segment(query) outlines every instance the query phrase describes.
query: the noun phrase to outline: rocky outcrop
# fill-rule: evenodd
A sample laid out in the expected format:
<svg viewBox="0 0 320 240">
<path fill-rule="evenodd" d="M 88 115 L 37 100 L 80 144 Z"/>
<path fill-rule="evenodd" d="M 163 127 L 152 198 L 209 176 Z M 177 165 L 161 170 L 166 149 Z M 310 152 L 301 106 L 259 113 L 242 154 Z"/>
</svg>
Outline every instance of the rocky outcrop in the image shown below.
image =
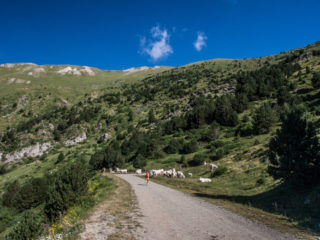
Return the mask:
<svg viewBox="0 0 320 240">
<path fill-rule="evenodd" d="M 39 144 L 41 143 L 35 143 L 37 144 L 27 147 L 23 148 L 19 151 L 5 155 L 4 160 L 4 162 L 10 163 L 15 162 L 25 157 L 35 157 L 43 155 L 47 150 L 51 148 L 51 146 L 52 146 L 50 142 L 46 142 L 46 143 Z"/>
<path fill-rule="evenodd" d="M 25 81 L 27 80 L 16 78 L 10 78 L 8 81 L 9 84 L 14 83 L 18 83 L 19 84 L 27 82 Z"/>
<path fill-rule="evenodd" d="M 83 74 L 88 74 L 90 76 L 94 76 L 95 74 L 95 73 L 90 67 L 86 66 L 85 65 L 82 69 L 78 69 L 75 67 L 73 68 L 69 66 L 68 67 L 61 69 L 58 71 L 56 72 L 59 74 L 64 75 L 68 74 L 75 75 L 79 76 Z"/>
<path fill-rule="evenodd" d="M 77 75 L 81 75 L 81 72 L 76 69 L 78 68 L 73 68 L 69 66 L 67 67 L 62 69 L 56 72 L 59 74 L 63 75 L 70 74 Z"/>
<path fill-rule="evenodd" d="M 159 69 L 161 67 L 159 66 L 151 67 L 143 66 L 141 67 L 131 68 L 123 70 L 123 72 L 126 72 L 125 75 L 128 75 L 133 73 L 142 71 L 149 70 Z"/>
<path fill-rule="evenodd" d="M 85 133 L 81 133 L 83 134 L 73 139 L 71 139 L 64 141 L 64 145 L 67 146 L 71 146 L 76 144 L 80 142 L 82 142 L 87 139 L 86 133 L 84 132 Z"/>
<path fill-rule="evenodd" d="M 106 133 L 105 133 L 101 135 L 97 138 L 97 141 L 99 144 L 103 142 L 105 142 L 112 136 L 110 134 Z"/>
<path fill-rule="evenodd" d="M 111 136 L 110 134 L 106 133 L 105 133 L 99 138 L 103 141 L 107 141 Z"/>
<path fill-rule="evenodd" d="M 54 131 L 55 128 L 53 124 L 51 122 L 50 124 L 49 122 L 48 127 L 51 131 Z"/>
<path fill-rule="evenodd" d="M 24 108 L 28 103 L 28 96 L 26 95 L 21 96 L 18 100 L 17 109 L 19 110 Z"/>
<path fill-rule="evenodd" d="M 94 76 L 95 74 L 93 70 L 92 72 L 92 69 L 90 67 L 86 66 L 84 66 L 84 69 L 79 70 L 84 73 L 86 73 L 91 76 Z"/>
<path fill-rule="evenodd" d="M 32 63 L 6 63 L 4 64 L 0 64 L 0 67 L 7 68 L 12 68 L 16 66 L 21 66 L 26 65 L 37 66 L 36 64 Z"/>
</svg>

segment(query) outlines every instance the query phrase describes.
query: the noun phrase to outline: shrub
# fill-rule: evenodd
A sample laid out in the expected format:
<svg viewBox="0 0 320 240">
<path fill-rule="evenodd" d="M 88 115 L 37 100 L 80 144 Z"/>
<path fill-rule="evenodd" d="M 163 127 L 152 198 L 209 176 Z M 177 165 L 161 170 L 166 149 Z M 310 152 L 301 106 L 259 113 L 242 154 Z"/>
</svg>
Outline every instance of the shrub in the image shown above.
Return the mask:
<svg viewBox="0 0 320 240">
<path fill-rule="evenodd" d="M 183 148 L 183 139 L 171 139 L 168 145 L 165 149 L 165 152 L 169 154 L 173 154 L 178 152 L 179 151 Z"/>
<path fill-rule="evenodd" d="M 103 168 L 104 166 L 104 156 L 103 152 L 97 152 L 93 154 L 90 159 L 89 163 L 91 167 L 95 170 L 98 170 Z"/>
<path fill-rule="evenodd" d="M 319 88 L 320 86 L 320 72 L 316 73 L 314 73 L 312 79 L 311 78 L 312 84 L 312 86 L 315 88 Z"/>
<path fill-rule="evenodd" d="M 103 150 L 99 151 L 92 155 L 90 160 L 89 163 L 91 167 L 95 170 L 98 170 L 104 168 L 108 168 L 121 167 L 124 163 L 124 159 L 121 153 L 120 148 L 118 142 L 112 142 L 110 145 L 106 146 Z"/>
<path fill-rule="evenodd" d="M 15 204 L 15 208 L 16 207 L 21 210 L 29 209 L 37 206 L 44 202 L 47 194 L 48 187 L 48 183 L 46 179 L 47 178 L 34 178 L 22 186 L 16 195 L 14 200 Z"/>
<path fill-rule="evenodd" d="M 5 240 L 19 240 L 34 239 L 39 236 L 44 232 L 44 230 L 42 226 L 43 222 L 43 217 L 33 210 L 28 210 L 23 213 L 19 222 L 12 229 L 6 236 Z"/>
<path fill-rule="evenodd" d="M 58 216 L 62 214 L 71 206 L 78 202 L 79 198 L 87 192 L 88 187 L 88 183 L 89 173 L 86 165 L 84 161 L 79 162 L 81 163 L 73 163 L 59 171 L 57 175 L 54 178 L 54 184 L 49 188 L 45 206 L 44 211 L 47 216 L 51 221 L 55 220 Z"/>
<path fill-rule="evenodd" d="M 263 174 L 258 178 L 256 183 L 258 184 L 256 185 L 264 185 L 266 181 L 265 175 Z"/>
<path fill-rule="evenodd" d="M 3 205 L 8 206 L 6 207 L 11 207 L 15 206 L 15 200 L 17 195 L 18 195 L 21 188 L 19 182 L 16 180 L 8 185 L 4 194 L 3 195 L 2 199 Z"/>
<path fill-rule="evenodd" d="M 65 157 L 63 153 L 60 153 L 58 156 L 57 161 L 54 163 L 57 164 L 64 160 Z"/>
<path fill-rule="evenodd" d="M 198 145 L 197 141 L 193 140 L 190 141 L 184 144 L 183 148 L 182 149 L 182 153 L 186 153 L 184 154 L 196 152 L 198 149 Z"/>
<path fill-rule="evenodd" d="M 251 135 L 253 131 L 253 127 L 251 122 L 244 122 L 246 123 L 242 123 L 237 127 L 236 132 L 237 136 L 238 134 L 242 137 L 249 136 Z"/>
<path fill-rule="evenodd" d="M 221 133 L 220 134 L 220 129 L 219 125 L 214 122 L 202 135 L 201 138 L 202 141 L 206 141 L 208 142 L 213 141 L 218 139 Z"/>
<path fill-rule="evenodd" d="M 253 118 L 253 129 L 255 130 L 257 134 L 265 133 L 269 131 L 270 127 L 276 122 L 277 118 L 269 103 L 264 103 L 260 108 L 256 109 Z"/>
<path fill-rule="evenodd" d="M 225 143 L 222 141 L 219 140 L 211 142 L 211 144 L 210 144 L 212 148 L 216 149 L 220 147 L 223 147 Z"/>
<path fill-rule="evenodd" d="M 192 166 L 198 166 L 203 165 L 204 162 L 207 157 L 205 154 L 196 154 L 193 158 L 193 159 L 189 161 L 189 165 Z"/>
<path fill-rule="evenodd" d="M 137 169 L 141 168 L 140 169 L 145 167 L 147 163 L 146 159 L 140 154 L 139 154 L 134 158 L 133 163 L 133 167 L 137 168 Z"/>
<path fill-rule="evenodd" d="M 175 161 L 179 164 L 182 164 L 186 159 L 184 155 L 180 155 L 182 156 L 178 159 Z"/>
<path fill-rule="evenodd" d="M 5 164 L 0 164 L 0 175 L 1 175 L 5 174 L 8 170 L 8 166 Z"/>
<path fill-rule="evenodd" d="M 222 158 L 225 154 L 225 152 L 223 148 L 218 148 L 218 150 L 217 148 L 211 156 L 211 159 L 214 160 L 218 160 Z"/>
<path fill-rule="evenodd" d="M 211 175 L 211 177 L 217 177 L 222 175 L 227 172 L 228 168 L 227 170 L 227 167 L 223 166 L 219 166 Z"/>
</svg>

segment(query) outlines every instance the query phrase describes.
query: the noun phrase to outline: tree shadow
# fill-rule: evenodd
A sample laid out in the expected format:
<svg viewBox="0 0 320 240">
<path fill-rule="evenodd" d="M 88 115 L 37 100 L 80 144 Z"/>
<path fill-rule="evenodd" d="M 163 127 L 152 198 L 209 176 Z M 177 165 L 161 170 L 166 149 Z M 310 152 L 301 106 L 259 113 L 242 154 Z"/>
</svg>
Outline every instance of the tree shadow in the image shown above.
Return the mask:
<svg viewBox="0 0 320 240">
<path fill-rule="evenodd" d="M 251 196 L 240 195 L 236 196 L 214 194 L 200 193 L 194 193 L 194 195 L 200 197 L 205 198 L 216 199 L 220 199 L 229 201 L 239 203 L 261 209 L 267 212 L 279 214 L 288 217 L 293 220 L 298 222 L 298 226 L 310 229 L 315 232 L 320 233 L 319 223 L 320 225 L 320 199 L 309 200 L 307 196 L 313 191 L 310 189 L 302 189 L 296 188 L 290 184 L 284 183 L 268 191 L 258 194 Z"/>
<path fill-rule="evenodd" d="M 309 93 L 313 91 L 313 88 L 302 88 L 298 90 L 297 93 L 298 94 L 305 94 Z"/>
</svg>

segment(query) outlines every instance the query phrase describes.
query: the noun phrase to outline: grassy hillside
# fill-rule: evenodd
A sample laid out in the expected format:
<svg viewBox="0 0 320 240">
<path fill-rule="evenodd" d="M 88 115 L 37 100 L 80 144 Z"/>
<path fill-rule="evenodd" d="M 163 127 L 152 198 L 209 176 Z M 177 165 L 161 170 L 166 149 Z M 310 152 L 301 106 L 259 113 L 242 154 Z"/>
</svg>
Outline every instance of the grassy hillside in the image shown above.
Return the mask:
<svg viewBox="0 0 320 240">
<path fill-rule="evenodd" d="M 115 88 L 125 82 L 130 83 L 137 81 L 146 77 L 163 71 L 169 69 L 169 67 L 150 68 L 138 71 L 116 71 L 102 70 L 94 68 L 66 65 L 44 65 L 40 66 L 32 64 L 25 64 L 4 64 L 0 69 L 0 82 L 1 86 L 0 93 L 1 116 L 0 123 L 0 130 L 4 130 L 8 125 L 16 123 L 19 120 L 26 114 L 32 111 L 32 114 L 39 114 L 47 108 L 54 106 L 70 106 L 87 96 L 94 98 L 98 96 L 103 92 Z"/>
<path fill-rule="evenodd" d="M 90 169 L 124 167 L 129 169 L 142 168 L 148 170 L 156 168 L 175 168 L 184 172 L 187 177 L 185 180 L 160 178 L 156 180 L 202 197 L 212 200 L 232 209 L 244 209 L 241 214 L 252 212 L 259 220 L 273 222 L 280 228 L 285 226 L 290 229 L 294 226 L 313 232 L 319 232 L 319 185 L 296 187 L 280 178 L 275 180 L 268 170 L 270 163 L 268 156 L 270 139 L 276 135 L 276 131 L 281 128 L 284 116 L 294 108 L 303 109 L 309 121 L 319 128 L 319 88 L 315 80 L 320 70 L 320 42 L 305 47 L 267 57 L 234 60 L 228 59 L 209 60 L 175 68 L 164 67 L 137 71 L 106 71 L 90 68 L 93 74 L 84 67 L 72 66 L 52 66 L 16 65 L 10 68 L 0 66 L 0 81 L 4 87 L 0 89 L 1 117 L 0 123 L 1 135 L 0 151 L 2 155 L 0 183 L 0 191 L 5 194 L 9 185 L 17 179 L 21 185 L 27 183 L 36 177 L 47 177 L 47 173 L 54 174 L 70 164 L 85 161 Z M 25 210 L 6 205 L 0 212 L 1 225 L 0 232 L 7 233 Z M 50 141 L 51 147 L 44 155 L 33 157 L 27 154 L 18 160 L 9 162 L 6 156 L 19 151 L 23 148 Z M 211 173 L 208 166 L 203 165 L 204 160 L 208 163 L 213 162 L 219 166 L 217 172 Z M 87 137 L 79 143 L 70 146 L 67 141 L 83 135 Z M 212 179 L 212 183 L 200 184 L 199 177 L 208 177 Z M 35 207 L 41 212 L 49 202 L 45 200 Z M 57 72 L 67 68 L 73 72 L 63 75 Z M 188 177 L 188 173 L 192 173 L 193 177 Z"/>
</svg>

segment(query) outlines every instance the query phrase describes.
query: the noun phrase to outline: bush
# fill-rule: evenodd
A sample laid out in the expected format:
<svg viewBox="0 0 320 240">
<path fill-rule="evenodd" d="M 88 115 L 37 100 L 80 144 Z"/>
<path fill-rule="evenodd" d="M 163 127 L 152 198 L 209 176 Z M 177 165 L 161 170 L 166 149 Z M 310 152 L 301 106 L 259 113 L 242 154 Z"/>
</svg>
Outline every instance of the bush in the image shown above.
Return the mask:
<svg viewBox="0 0 320 240">
<path fill-rule="evenodd" d="M 65 157 L 63 153 L 60 153 L 58 156 L 57 161 L 54 163 L 57 164 L 63 161 Z"/>
<path fill-rule="evenodd" d="M 318 88 L 320 87 L 320 72 L 316 73 L 314 73 L 312 79 L 311 78 L 312 84 L 312 86 L 317 89 Z"/>
<path fill-rule="evenodd" d="M 237 127 L 236 132 L 237 136 L 238 134 L 242 137 L 249 136 L 251 135 L 253 131 L 253 127 L 251 122 L 244 122 L 246 123 L 242 123 Z"/>
<path fill-rule="evenodd" d="M 189 165 L 188 161 L 185 156 L 186 155 L 182 155 L 178 161 L 177 159 L 177 163 L 182 164 L 183 167 L 188 167 Z"/>
<path fill-rule="evenodd" d="M 184 143 L 183 139 L 171 139 L 168 145 L 165 149 L 165 152 L 169 154 L 173 154 L 179 152 L 183 147 L 183 143 Z"/>
<path fill-rule="evenodd" d="M 16 211 L 13 209 L 7 207 L 1 206 L 0 211 L 0 233 L 4 232 L 7 228 L 13 226 L 16 221 L 16 217 L 17 211 Z"/>
<path fill-rule="evenodd" d="M 16 180 L 8 185 L 4 194 L 3 195 L 2 199 L 3 205 L 7 206 L 8 207 L 14 207 L 15 205 L 15 200 L 17 195 L 18 195 L 21 188 L 19 182 Z"/>
<path fill-rule="evenodd" d="M 193 159 L 189 161 L 189 165 L 192 166 L 198 166 L 203 165 L 204 162 L 207 157 L 205 154 L 196 154 L 193 158 Z"/>
<path fill-rule="evenodd" d="M 208 142 L 213 141 L 218 139 L 221 134 L 220 132 L 220 128 L 219 125 L 214 122 L 202 135 L 201 138 L 202 141 L 206 141 Z"/>
<path fill-rule="evenodd" d="M 198 149 L 198 145 L 197 141 L 193 140 L 191 141 L 190 141 L 184 144 L 184 145 L 181 151 L 186 154 L 196 152 Z"/>
<path fill-rule="evenodd" d="M 272 125 L 276 122 L 277 118 L 269 103 L 264 103 L 260 108 L 256 109 L 253 118 L 253 128 L 256 132 L 257 134 L 266 133 L 267 133 Z"/>
<path fill-rule="evenodd" d="M 44 202 L 47 194 L 48 187 L 48 183 L 46 179 L 47 178 L 34 178 L 22 186 L 16 195 L 14 200 L 13 200 L 15 204 L 15 207 L 21 210 L 29 209 L 38 206 Z"/>
<path fill-rule="evenodd" d="M 266 179 L 264 174 L 263 174 L 258 178 L 256 183 L 258 184 L 256 185 L 264 185 L 266 183 Z"/>
<path fill-rule="evenodd" d="M 223 148 L 220 148 L 216 149 L 213 153 L 210 158 L 213 160 L 218 160 L 222 158 L 225 154 L 225 152 Z"/>
<path fill-rule="evenodd" d="M 180 155 L 182 156 L 178 159 L 175 161 L 179 164 L 182 164 L 186 159 L 184 155 Z"/>
<path fill-rule="evenodd" d="M 124 159 L 121 153 L 120 148 L 118 142 L 112 142 L 102 150 L 97 152 L 92 155 L 90 160 L 89 163 L 92 168 L 92 169 L 97 170 L 104 168 L 110 168 L 121 167 L 124 163 Z"/>
<path fill-rule="evenodd" d="M 219 140 L 211 142 L 211 144 L 210 144 L 212 149 L 216 149 L 220 147 L 223 147 L 225 143 L 222 141 Z"/>
<path fill-rule="evenodd" d="M 133 167 L 135 167 L 137 169 L 142 169 L 146 166 L 147 162 L 145 158 L 140 154 L 139 154 L 134 158 L 133 163 Z"/>
<path fill-rule="evenodd" d="M 8 170 L 8 165 L 4 164 L 0 164 L 0 175 L 1 175 L 5 174 Z"/>
<path fill-rule="evenodd" d="M 42 227 L 43 221 L 43 217 L 33 210 L 28 210 L 23 213 L 19 222 L 12 229 L 6 236 L 5 240 L 19 240 L 34 239 L 41 235 L 44 231 L 44 228 Z"/>
<path fill-rule="evenodd" d="M 211 175 L 211 177 L 217 177 L 222 175 L 227 172 L 228 168 L 227 170 L 227 167 L 223 166 L 219 166 Z"/>
<path fill-rule="evenodd" d="M 92 168 L 92 169 L 97 170 L 99 170 L 103 168 L 104 166 L 105 168 L 104 160 L 104 156 L 103 152 L 97 152 L 93 154 L 90 159 L 89 163 Z"/>
<path fill-rule="evenodd" d="M 87 192 L 88 187 L 88 183 L 89 173 L 86 165 L 84 161 L 79 162 L 81 163 L 73 163 L 59 171 L 57 175 L 54 178 L 54 184 L 49 188 L 44 209 L 45 213 L 50 220 L 53 221 L 59 216 L 65 212 L 68 208 L 78 202 L 79 198 Z"/>
</svg>

